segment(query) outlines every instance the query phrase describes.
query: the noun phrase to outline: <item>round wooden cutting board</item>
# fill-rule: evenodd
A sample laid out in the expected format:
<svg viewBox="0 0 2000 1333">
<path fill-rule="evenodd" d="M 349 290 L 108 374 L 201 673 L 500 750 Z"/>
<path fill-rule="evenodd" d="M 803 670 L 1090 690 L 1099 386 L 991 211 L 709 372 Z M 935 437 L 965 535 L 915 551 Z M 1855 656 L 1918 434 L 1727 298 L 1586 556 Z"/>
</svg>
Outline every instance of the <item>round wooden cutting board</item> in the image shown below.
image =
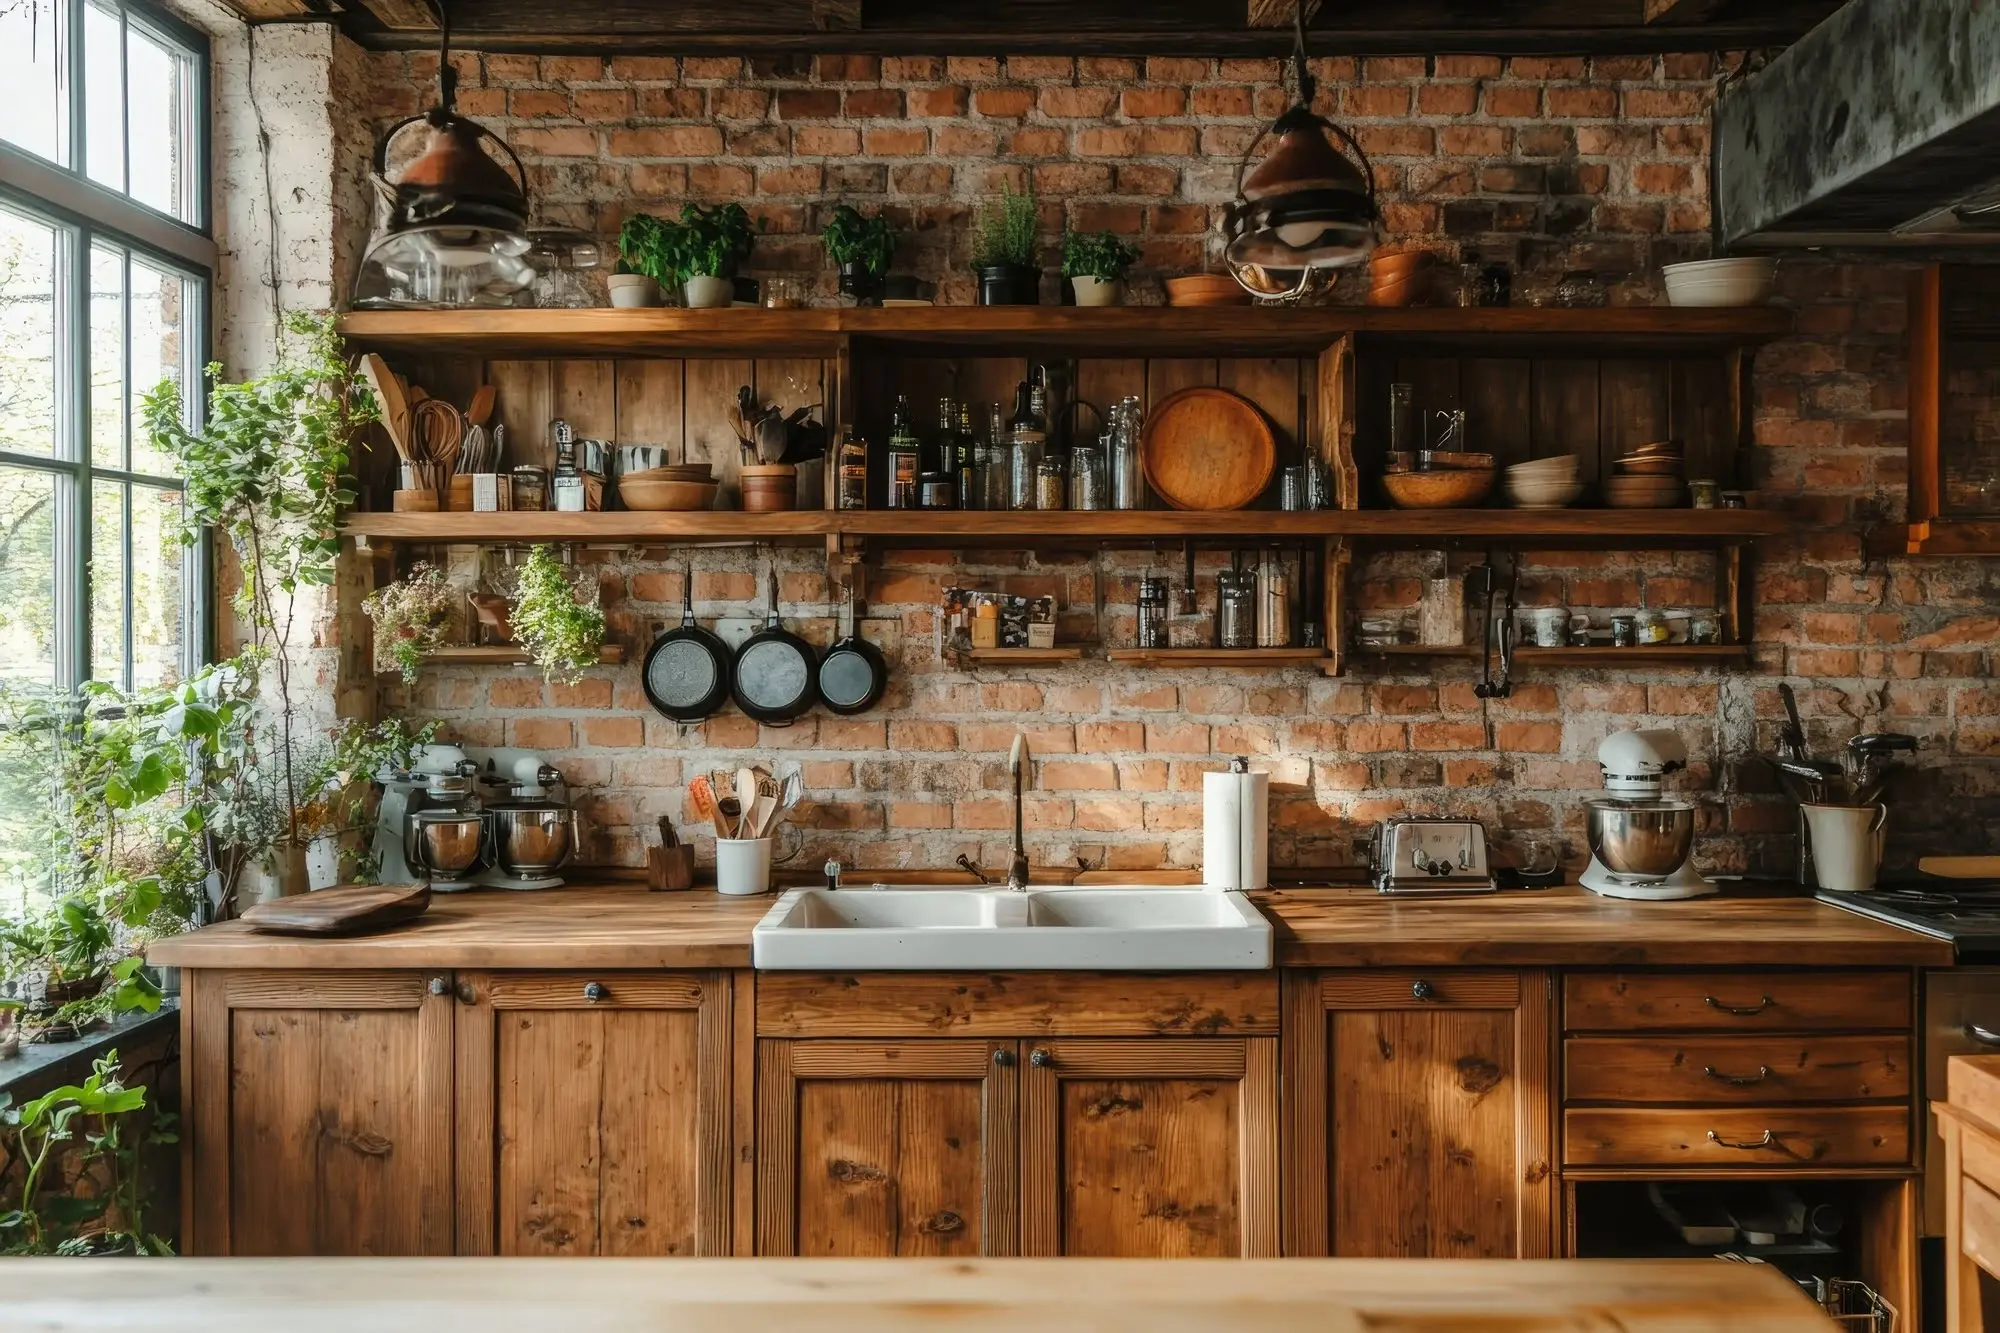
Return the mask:
<svg viewBox="0 0 2000 1333">
<path fill-rule="evenodd" d="M 1252 504 L 1270 482 L 1276 465 L 1276 441 L 1270 424 L 1256 405 L 1240 395 L 1219 387 L 1201 386 L 1178 391 L 1153 408 L 1146 422 L 1142 444 L 1142 464 L 1152 491 L 1173 508 L 1183 510 L 1237 510 Z"/>
</svg>

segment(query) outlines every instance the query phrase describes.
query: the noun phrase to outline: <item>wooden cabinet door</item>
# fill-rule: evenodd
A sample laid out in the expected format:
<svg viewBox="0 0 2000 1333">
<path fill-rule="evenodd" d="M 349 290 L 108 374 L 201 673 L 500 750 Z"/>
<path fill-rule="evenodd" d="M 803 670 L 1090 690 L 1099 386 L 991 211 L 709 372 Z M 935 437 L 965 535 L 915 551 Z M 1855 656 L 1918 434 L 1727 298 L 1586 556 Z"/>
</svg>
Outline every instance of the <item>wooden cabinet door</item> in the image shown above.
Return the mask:
<svg viewBox="0 0 2000 1333">
<path fill-rule="evenodd" d="M 1547 973 L 1446 970 L 1431 973 L 1374 970 L 1289 974 L 1284 982 L 1288 1147 L 1287 1254 L 1359 1257 L 1547 1257 L 1554 1253 L 1550 985 Z"/>
<path fill-rule="evenodd" d="M 457 1036 L 458 1253 L 514 1255 L 727 1255 L 730 1251 L 731 991 L 728 973 L 483 972 L 459 974 Z"/>
<path fill-rule="evenodd" d="M 1029 1041 L 1022 1096 L 1022 1229 L 1024 1254 L 1095 1257 L 1273 1256 L 1279 1252 L 1277 1040 L 1270 1038 L 1134 1038 Z"/>
<path fill-rule="evenodd" d="M 1012 1040 L 762 1040 L 758 1060 L 758 1252 L 763 1255 L 918 1256 L 1012 1255 L 1018 1252 L 1017 1155 L 1017 1047 Z"/>
<path fill-rule="evenodd" d="M 447 975 L 406 971 L 190 971 L 184 973 L 186 1250 L 194 1255 L 363 1256 L 451 1255 L 453 1248 L 451 1140 L 452 1003 Z"/>
</svg>

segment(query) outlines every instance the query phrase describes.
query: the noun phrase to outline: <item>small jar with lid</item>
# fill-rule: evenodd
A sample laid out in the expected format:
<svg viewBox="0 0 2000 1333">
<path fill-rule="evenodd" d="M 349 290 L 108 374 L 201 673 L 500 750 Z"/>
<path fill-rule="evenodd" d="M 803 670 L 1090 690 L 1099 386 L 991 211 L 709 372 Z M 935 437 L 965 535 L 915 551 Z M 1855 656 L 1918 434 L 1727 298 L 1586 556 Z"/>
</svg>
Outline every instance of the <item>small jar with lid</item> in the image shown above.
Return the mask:
<svg viewBox="0 0 2000 1333">
<path fill-rule="evenodd" d="M 1061 458 L 1049 456 L 1041 459 L 1036 469 L 1035 508 L 1045 511 L 1060 511 L 1066 508 L 1066 478 Z"/>
<path fill-rule="evenodd" d="M 1257 646 L 1256 617 L 1256 574 L 1249 570 L 1223 570 L 1218 575 L 1219 605 L 1217 619 L 1218 645 L 1224 648 L 1253 648 Z"/>
<path fill-rule="evenodd" d="M 548 471 L 539 465 L 524 464 L 514 467 L 511 474 L 513 508 L 518 511 L 545 511 L 548 506 Z"/>
<path fill-rule="evenodd" d="M 1137 638 L 1139 648 L 1164 648 L 1168 646 L 1167 622 L 1169 593 L 1167 579 L 1155 577 L 1143 577 L 1139 583 L 1137 610 Z"/>
<path fill-rule="evenodd" d="M 1068 493 L 1069 497 L 1068 507 L 1073 510 L 1097 510 L 1106 508 L 1106 491 L 1103 455 L 1099 447 L 1079 444 L 1071 452 Z"/>
<path fill-rule="evenodd" d="M 1633 641 L 1635 646 L 1651 646 L 1667 643 L 1670 638 L 1670 630 L 1663 613 L 1648 610 L 1638 613 L 1634 619 Z"/>
</svg>

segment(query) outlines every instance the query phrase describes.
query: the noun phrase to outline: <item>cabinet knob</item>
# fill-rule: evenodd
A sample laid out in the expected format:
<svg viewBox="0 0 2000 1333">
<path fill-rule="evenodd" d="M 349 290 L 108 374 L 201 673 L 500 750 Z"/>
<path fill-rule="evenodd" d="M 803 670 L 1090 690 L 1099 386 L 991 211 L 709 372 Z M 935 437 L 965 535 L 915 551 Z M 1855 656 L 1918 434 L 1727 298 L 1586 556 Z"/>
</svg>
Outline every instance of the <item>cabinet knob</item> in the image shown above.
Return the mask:
<svg viewBox="0 0 2000 1333">
<path fill-rule="evenodd" d="M 1030 1064 L 1038 1068 L 1046 1068 L 1054 1065 L 1054 1058 L 1047 1049 L 1037 1048 L 1030 1053 Z"/>
<path fill-rule="evenodd" d="M 428 983 L 428 991 L 430 995 L 441 997 L 446 995 L 449 990 L 449 984 L 443 976 L 433 976 Z"/>
<path fill-rule="evenodd" d="M 1420 1000 L 1433 1000 L 1437 998 L 1436 988 L 1428 980 L 1418 979 L 1412 983 L 1411 992 L 1413 998 Z"/>
<path fill-rule="evenodd" d="M 1013 1067 L 1016 1062 L 1016 1058 L 1012 1050 L 998 1049 L 993 1052 L 993 1062 L 996 1066 L 1004 1068 Z"/>
<path fill-rule="evenodd" d="M 606 998 L 607 990 L 600 982 L 592 981 L 585 984 L 582 995 L 587 1002 L 596 1003 Z"/>
</svg>

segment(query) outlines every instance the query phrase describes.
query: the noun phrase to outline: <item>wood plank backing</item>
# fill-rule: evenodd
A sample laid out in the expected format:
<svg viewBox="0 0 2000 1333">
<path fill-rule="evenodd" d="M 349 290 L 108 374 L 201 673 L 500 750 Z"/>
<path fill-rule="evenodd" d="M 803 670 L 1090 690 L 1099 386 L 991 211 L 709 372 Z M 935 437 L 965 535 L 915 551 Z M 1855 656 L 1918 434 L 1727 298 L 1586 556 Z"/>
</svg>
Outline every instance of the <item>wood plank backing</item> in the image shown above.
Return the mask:
<svg viewBox="0 0 2000 1333">
<path fill-rule="evenodd" d="M 1564 1112 L 1564 1164 L 1591 1167 L 1699 1167 L 1704 1169 L 1902 1166 L 1911 1160 L 1910 1112 L 1904 1105 L 1826 1107 L 1570 1108 Z"/>
<path fill-rule="evenodd" d="M 1908 972 L 1878 971 L 1714 973 L 1692 972 L 1575 972 L 1564 978 L 1565 1027 L 1571 1030 L 1609 1029 L 1718 1031 L 1857 1030 L 1905 1029 L 1911 1024 L 1912 982 Z"/>
<path fill-rule="evenodd" d="M 632 360 L 618 362 L 615 383 L 617 416 L 616 437 L 621 444 L 646 444 L 666 447 L 675 461 L 683 461 L 683 363 L 678 360 Z"/>
<path fill-rule="evenodd" d="M 1684 1104 L 1735 1104 L 1908 1099 L 1911 1086 L 1911 1043 L 1908 1037 L 1889 1035 L 1767 1036 L 1729 1035 L 1690 1037 L 1571 1037 L 1564 1043 L 1564 1099 L 1571 1101 Z"/>
<path fill-rule="evenodd" d="M 1277 1035 L 1277 973 L 1254 973 L 843 973 L 765 972 L 758 979 L 758 1032 L 760 1036 L 938 1037 L 1051 1035 L 1171 1036 Z"/>
<path fill-rule="evenodd" d="M 741 509 L 740 486 L 741 448 L 732 420 L 739 386 L 753 385 L 754 362 L 734 359 L 692 360 L 685 362 L 683 384 L 683 432 L 685 461 L 710 463 L 721 489 L 715 508 Z"/>
</svg>

